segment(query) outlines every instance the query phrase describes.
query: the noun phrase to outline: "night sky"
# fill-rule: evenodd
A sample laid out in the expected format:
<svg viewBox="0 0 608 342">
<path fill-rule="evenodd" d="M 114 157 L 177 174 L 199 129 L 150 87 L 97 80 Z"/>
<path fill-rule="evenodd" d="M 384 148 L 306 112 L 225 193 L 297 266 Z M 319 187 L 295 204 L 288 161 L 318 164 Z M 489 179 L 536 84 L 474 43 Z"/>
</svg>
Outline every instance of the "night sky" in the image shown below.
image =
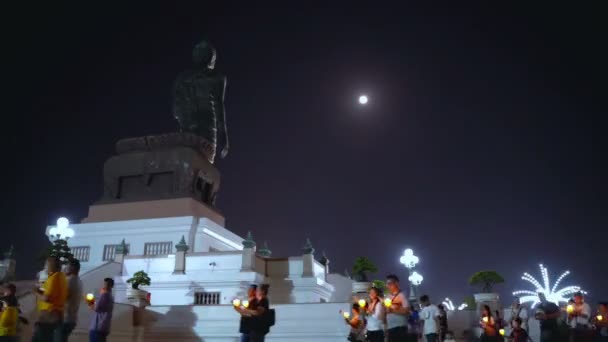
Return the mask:
<svg viewBox="0 0 608 342">
<path fill-rule="evenodd" d="M 421 290 L 438 300 L 448 295 L 457 302 L 474 291 L 466 281 L 475 270 L 496 269 L 508 282 L 498 288 L 509 302 L 511 290 L 530 287 L 518 278 L 525 270 L 539 277 L 538 262 L 547 265 L 553 278 L 568 268 L 573 273 L 563 285 L 582 284 L 590 293 L 590 301 L 608 300 L 606 141 L 606 21 L 599 8 L 580 4 L 491 7 L 463 3 L 389 6 L 369 1 L 362 6 L 351 2 L 333 7 L 253 6 L 217 1 L 224 8 L 199 1 L 197 6 L 108 6 L 46 4 L 2 11 L 13 20 L 4 43 L 3 83 L 10 87 L 3 110 L 4 180 L 2 252 L 13 242 L 17 251 L 19 277 L 32 279 L 40 267 L 34 260 L 47 242 L 43 229 L 63 215 L 75 223 L 85 217 L 89 206 L 102 196 L 102 163 L 113 154 L 115 142 L 120 138 L 176 131 L 177 125 L 171 114 L 171 89 L 176 74 L 190 66 L 191 47 L 202 38 L 209 38 L 218 50 L 217 67 L 229 77 L 226 102 L 231 148 L 228 158 L 217 163 L 223 175 L 218 206 L 227 218 L 227 228 L 243 236 L 250 229 L 259 244 L 266 239 L 275 256 L 299 255 L 306 237 L 311 239 L 319 255 L 325 249 L 335 272 L 342 273 L 358 255 L 366 255 L 379 265 L 378 279 L 391 271 L 407 278 L 398 258 L 410 246 L 421 259 L 418 271 L 426 277 Z M 356 101 L 361 92 L 370 96 L 370 103 L 362 108 Z"/>
</svg>

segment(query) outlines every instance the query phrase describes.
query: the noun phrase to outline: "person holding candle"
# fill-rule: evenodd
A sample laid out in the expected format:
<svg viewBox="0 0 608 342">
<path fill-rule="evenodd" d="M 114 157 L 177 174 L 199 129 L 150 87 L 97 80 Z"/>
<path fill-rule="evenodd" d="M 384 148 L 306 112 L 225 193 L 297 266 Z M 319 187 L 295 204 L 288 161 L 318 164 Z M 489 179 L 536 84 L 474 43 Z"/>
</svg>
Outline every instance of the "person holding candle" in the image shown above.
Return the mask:
<svg viewBox="0 0 608 342">
<path fill-rule="evenodd" d="M 598 312 L 594 319 L 594 323 L 597 331 L 598 339 L 601 342 L 608 342 L 608 302 L 601 302 L 598 306 Z"/>
<path fill-rule="evenodd" d="M 33 331 L 32 342 L 43 341 L 52 341 L 55 334 L 55 330 L 62 326 L 64 315 L 64 306 L 68 293 L 66 276 L 61 270 L 61 264 L 59 258 L 53 256 L 49 256 L 46 261 L 46 269 L 49 276 L 40 289 L 37 286 L 33 291 L 37 298 L 39 315 Z"/>
<path fill-rule="evenodd" d="M 113 310 L 114 298 L 113 300 L 112 291 L 114 284 L 114 280 L 111 278 L 104 278 L 102 288 L 100 291 L 100 295 L 98 300 L 92 300 L 87 302 L 93 313 L 89 327 L 89 342 L 106 342 L 108 336 L 110 332 Z"/>
<path fill-rule="evenodd" d="M 400 288 L 399 279 L 396 275 L 391 274 L 386 277 L 386 285 L 389 291 L 390 305 L 387 309 L 387 328 L 388 342 L 402 342 L 407 340 L 408 330 L 407 326 L 408 322 L 407 319 L 410 312 L 410 307 L 406 297 Z"/>
<path fill-rule="evenodd" d="M 269 284 L 263 284 L 256 289 L 255 308 L 251 306 L 251 301 L 246 309 L 244 306 L 234 308 L 243 316 L 250 317 L 248 332 L 248 342 L 264 342 L 265 336 L 269 331 L 270 326 L 267 321 L 267 318 L 270 311 L 268 296 Z"/>
<path fill-rule="evenodd" d="M 60 341 L 67 342 L 70 335 L 76 326 L 79 308 L 82 300 L 82 283 L 79 277 L 80 263 L 77 259 L 71 259 L 66 268 L 67 284 L 67 295 L 64 320 L 63 324 L 55 331 L 56 341 Z"/>
<path fill-rule="evenodd" d="M 340 314 L 343 315 L 346 324 L 350 326 L 350 330 L 348 338 L 348 341 L 357 342 L 365 342 L 366 338 L 365 329 L 366 327 L 364 318 L 361 316 L 361 312 L 362 308 L 358 303 L 353 303 L 352 305 L 350 314 L 346 312 L 340 310 Z"/>
<path fill-rule="evenodd" d="M 571 331 L 571 340 L 584 342 L 585 341 L 591 341 L 592 333 L 590 325 L 591 310 L 589 304 L 585 303 L 583 294 L 581 292 L 577 292 L 574 296 L 574 302 L 573 309 L 568 314 Z"/>
<path fill-rule="evenodd" d="M 381 299 L 381 290 L 376 287 L 372 287 L 369 291 L 369 302 L 367 306 L 367 337 L 369 342 L 384 342 L 385 337 L 384 332 L 384 323 L 386 316 L 386 309 Z"/>
<path fill-rule="evenodd" d="M 253 324 L 253 320 L 251 316 L 248 316 L 241 313 L 240 308 L 242 304 L 240 300 L 238 300 L 238 303 L 234 304 L 234 309 L 241 314 L 239 329 L 239 331 L 241 334 L 240 342 L 250 342 L 250 338 L 249 335 Z M 256 295 L 257 289 L 257 285 L 253 284 L 249 286 L 247 293 L 247 297 L 248 305 L 246 309 L 257 310 L 257 300 Z"/>
<path fill-rule="evenodd" d="M 490 307 L 487 305 L 483 305 L 481 314 L 481 318 L 480 325 L 483 331 L 481 337 L 481 341 L 484 342 L 498 341 L 499 337 L 498 332 L 496 328 L 496 322 L 492 314 Z"/>
</svg>

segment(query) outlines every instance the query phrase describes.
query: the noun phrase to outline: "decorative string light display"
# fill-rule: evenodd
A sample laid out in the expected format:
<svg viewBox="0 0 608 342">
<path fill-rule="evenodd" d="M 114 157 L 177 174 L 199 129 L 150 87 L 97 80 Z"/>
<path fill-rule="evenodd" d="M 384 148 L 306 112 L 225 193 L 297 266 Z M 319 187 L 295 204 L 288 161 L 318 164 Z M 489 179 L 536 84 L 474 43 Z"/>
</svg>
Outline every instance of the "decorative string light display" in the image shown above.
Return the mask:
<svg viewBox="0 0 608 342">
<path fill-rule="evenodd" d="M 531 307 L 533 308 L 541 302 L 538 293 L 543 293 L 547 300 L 558 305 L 561 303 L 568 302 L 570 296 L 579 291 L 586 294 L 579 285 L 568 286 L 558 289 L 559 286 L 564 278 L 570 274 L 570 271 L 563 272 L 557 279 L 553 286 L 550 286 L 549 274 L 547 268 L 541 264 L 539 265 L 543 283 L 542 285 L 538 280 L 528 273 L 524 273 L 521 279 L 530 283 L 535 287 L 535 291 L 527 290 L 520 290 L 513 292 L 513 295 L 519 297 L 521 303 L 531 303 Z"/>
</svg>

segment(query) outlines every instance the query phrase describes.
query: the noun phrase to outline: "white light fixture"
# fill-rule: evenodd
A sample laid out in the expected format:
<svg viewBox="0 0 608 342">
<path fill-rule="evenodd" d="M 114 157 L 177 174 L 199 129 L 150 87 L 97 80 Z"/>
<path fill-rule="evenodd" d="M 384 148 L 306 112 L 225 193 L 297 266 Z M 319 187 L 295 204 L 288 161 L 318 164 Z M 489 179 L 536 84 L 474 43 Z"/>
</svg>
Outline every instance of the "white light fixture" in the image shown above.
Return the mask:
<svg viewBox="0 0 608 342">
<path fill-rule="evenodd" d="M 363 105 L 367 104 L 369 100 L 367 96 L 365 95 L 361 95 L 359 98 L 359 103 Z"/>
<path fill-rule="evenodd" d="M 454 311 L 455 309 L 453 302 L 448 298 L 445 298 L 445 299 L 442 304 L 443 304 L 446 309 L 446 310 L 450 311 Z"/>
<path fill-rule="evenodd" d="M 414 271 L 408 278 L 408 279 L 413 285 L 418 286 L 421 284 L 423 280 L 423 276 L 418 273 L 419 272 Z"/>
<path fill-rule="evenodd" d="M 525 290 L 521 290 L 513 292 L 513 296 L 518 296 L 521 303 L 530 302 L 532 309 L 541 302 L 538 294 L 543 293 L 547 300 L 547 301 L 552 302 L 558 305 L 568 301 L 570 296 L 579 291 L 586 295 L 586 292 L 582 290 L 580 286 L 567 286 L 558 290 L 558 286 L 565 277 L 570 274 L 570 271 L 566 271 L 560 275 L 555 283 L 551 288 L 547 268 L 540 264 L 539 266 L 543 280 L 543 284 L 542 284 L 528 273 L 524 273 L 521 279 L 525 280 L 530 283 L 535 287 L 535 291 Z"/>
<path fill-rule="evenodd" d="M 414 253 L 412 249 L 408 248 L 404 252 L 403 256 L 401 256 L 400 261 L 406 268 L 410 269 L 414 268 L 417 263 L 419 262 L 419 258 L 418 257 L 414 255 Z"/>
<path fill-rule="evenodd" d="M 68 226 L 70 223 L 68 219 L 64 217 L 60 217 L 57 221 L 57 225 L 49 230 L 49 238 L 53 241 L 58 239 L 62 239 L 67 240 L 74 236 L 74 230 Z"/>
</svg>

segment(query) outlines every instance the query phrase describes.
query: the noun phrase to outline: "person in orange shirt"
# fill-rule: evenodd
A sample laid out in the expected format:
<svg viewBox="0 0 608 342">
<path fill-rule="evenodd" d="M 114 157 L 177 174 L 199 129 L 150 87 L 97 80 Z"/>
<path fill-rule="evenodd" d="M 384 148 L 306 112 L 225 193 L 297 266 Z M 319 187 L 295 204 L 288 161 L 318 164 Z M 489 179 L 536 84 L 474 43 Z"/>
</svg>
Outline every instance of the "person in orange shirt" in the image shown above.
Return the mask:
<svg viewBox="0 0 608 342">
<path fill-rule="evenodd" d="M 55 257 L 47 257 L 47 266 L 48 278 L 41 288 L 34 289 L 34 293 L 37 295 L 39 316 L 34 328 L 34 333 L 32 338 L 32 342 L 50 342 L 54 340 L 54 332 L 62 325 L 64 313 L 64 305 L 68 295 L 67 280 L 65 275 L 61 270 L 61 264 L 59 259 Z"/>
</svg>

